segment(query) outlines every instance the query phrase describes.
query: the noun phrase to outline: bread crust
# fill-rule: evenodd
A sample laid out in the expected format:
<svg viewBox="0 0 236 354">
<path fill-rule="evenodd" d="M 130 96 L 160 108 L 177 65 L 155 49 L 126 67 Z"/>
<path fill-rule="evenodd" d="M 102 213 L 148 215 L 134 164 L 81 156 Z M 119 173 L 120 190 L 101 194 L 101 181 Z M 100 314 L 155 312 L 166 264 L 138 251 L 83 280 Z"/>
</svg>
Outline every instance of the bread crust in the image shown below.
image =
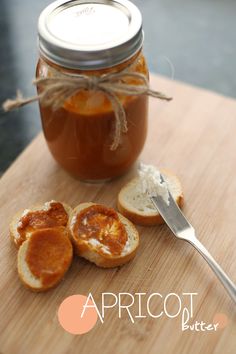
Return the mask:
<svg viewBox="0 0 236 354">
<path fill-rule="evenodd" d="M 156 214 L 150 215 L 144 215 L 144 213 L 138 213 L 140 212 L 134 210 L 130 210 L 127 205 L 126 206 L 124 202 L 122 196 L 123 193 L 129 192 L 129 186 L 139 179 L 136 177 L 123 186 L 118 195 L 117 202 L 117 207 L 120 213 L 135 224 L 143 226 L 151 226 L 160 225 L 165 223 L 163 219 L 159 213 L 157 212 Z M 180 189 L 180 193 L 179 194 L 175 200 L 179 207 L 182 208 L 184 204 L 184 200 L 181 183 L 180 182 L 178 178 L 172 173 L 168 171 L 164 170 L 160 172 L 168 177 L 168 176 L 175 177 L 176 185 L 177 183 Z"/>
<path fill-rule="evenodd" d="M 73 231 L 73 219 L 78 213 L 92 205 L 100 205 L 95 203 L 89 202 L 91 203 L 84 203 L 80 204 L 76 207 L 71 215 L 69 223 L 70 232 L 72 243 L 74 247 L 75 254 L 86 259 L 91 262 L 95 263 L 98 266 L 104 268 L 111 268 L 120 266 L 128 262 L 135 257 L 139 243 L 139 234 L 137 230 L 133 224 L 126 218 L 122 215 L 118 213 L 119 218 L 125 227 L 128 234 L 128 238 L 131 233 L 134 240 L 131 251 L 124 255 L 115 256 L 115 255 L 104 255 L 97 252 L 95 247 L 91 246 L 91 245 L 77 239 Z"/>
</svg>

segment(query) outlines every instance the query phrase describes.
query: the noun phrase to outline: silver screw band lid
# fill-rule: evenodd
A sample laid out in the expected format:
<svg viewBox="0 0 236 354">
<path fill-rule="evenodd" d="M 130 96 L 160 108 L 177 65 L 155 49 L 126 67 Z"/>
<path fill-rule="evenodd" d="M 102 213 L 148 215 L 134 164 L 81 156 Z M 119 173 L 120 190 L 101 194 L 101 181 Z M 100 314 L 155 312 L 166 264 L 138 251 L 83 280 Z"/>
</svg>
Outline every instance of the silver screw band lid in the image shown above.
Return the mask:
<svg viewBox="0 0 236 354">
<path fill-rule="evenodd" d="M 38 26 L 39 44 L 40 51 L 44 57 L 52 62 L 64 67 L 73 69 L 88 70 L 100 69 L 114 66 L 125 61 L 131 57 L 141 49 L 144 37 L 142 27 L 142 17 L 138 8 L 131 2 L 127 0 L 95 0 L 91 1 L 87 0 L 59 0 L 54 2 L 44 9 L 39 18 Z"/>
</svg>

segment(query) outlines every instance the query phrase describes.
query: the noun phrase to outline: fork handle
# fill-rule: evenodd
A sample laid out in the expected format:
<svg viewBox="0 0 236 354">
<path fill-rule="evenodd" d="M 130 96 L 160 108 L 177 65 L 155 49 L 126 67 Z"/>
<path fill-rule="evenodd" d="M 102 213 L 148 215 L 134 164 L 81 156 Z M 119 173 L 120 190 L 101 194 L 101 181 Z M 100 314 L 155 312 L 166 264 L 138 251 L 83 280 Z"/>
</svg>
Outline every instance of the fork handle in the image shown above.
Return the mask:
<svg viewBox="0 0 236 354">
<path fill-rule="evenodd" d="M 207 262 L 216 275 L 223 285 L 234 302 L 236 303 L 236 287 L 235 285 L 223 270 L 211 255 L 198 239 L 195 237 L 190 240 L 187 241 L 192 244 L 196 249 L 203 257 Z"/>
</svg>

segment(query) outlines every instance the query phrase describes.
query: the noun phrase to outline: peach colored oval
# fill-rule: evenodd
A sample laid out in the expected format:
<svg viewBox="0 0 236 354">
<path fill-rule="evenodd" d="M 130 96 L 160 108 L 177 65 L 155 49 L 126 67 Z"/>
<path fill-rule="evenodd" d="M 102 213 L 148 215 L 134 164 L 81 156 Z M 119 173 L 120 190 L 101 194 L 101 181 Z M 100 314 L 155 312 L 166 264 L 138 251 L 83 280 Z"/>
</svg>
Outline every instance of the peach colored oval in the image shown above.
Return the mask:
<svg viewBox="0 0 236 354">
<path fill-rule="evenodd" d="M 95 326 L 98 316 L 96 309 L 94 307 L 86 308 L 82 318 L 81 315 L 88 298 L 83 295 L 72 295 L 63 300 L 59 307 L 58 312 L 58 319 L 60 324 L 64 329 L 66 331 L 72 334 L 83 334 L 88 332 Z M 93 306 L 94 304 L 90 299 L 87 304 L 88 305 Z"/>
<path fill-rule="evenodd" d="M 221 329 L 222 329 L 226 327 L 228 323 L 228 318 L 226 314 L 222 313 L 217 313 L 214 315 L 213 322 L 215 324 L 219 323 L 218 328 Z"/>
</svg>

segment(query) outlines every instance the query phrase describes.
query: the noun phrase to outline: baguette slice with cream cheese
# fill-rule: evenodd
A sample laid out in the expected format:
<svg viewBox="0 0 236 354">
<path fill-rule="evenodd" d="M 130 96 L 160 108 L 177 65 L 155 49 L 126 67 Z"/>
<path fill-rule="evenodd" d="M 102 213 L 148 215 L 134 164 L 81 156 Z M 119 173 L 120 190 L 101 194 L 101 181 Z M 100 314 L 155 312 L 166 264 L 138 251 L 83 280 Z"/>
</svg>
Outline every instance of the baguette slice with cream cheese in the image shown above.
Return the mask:
<svg viewBox="0 0 236 354">
<path fill-rule="evenodd" d="M 152 226 L 161 224 L 165 223 L 163 219 L 155 208 L 147 193 L 143 193 L 141 186 L 140 177 L 136 177 L 126 184 L 120 191 L 118 195 L 118 199 L 117 204 L 119 212 L 134 223 L 139 225 L 148 226 Z M 182 187 L 180 182 L 178 178 L 173 174 L 169 172 L 165 171 L 161 171 L 162 174 L 167 184 L 167 186 L 179 207 L 182 207 L 184 202 L 183 195 Z"/>
<path fill-rule="evenodd" d="M 103 205 L 92 203 L 82 203 L 75 208 L 69 222 L 70 233 L 76 254 L 96 264 L 98 267 L 109 268 L 120 266 L 134 258 L 139 244 L 139 236 L 138 232 L 133 224 L 123 216 L 114 210 Z"/>
</svg>

